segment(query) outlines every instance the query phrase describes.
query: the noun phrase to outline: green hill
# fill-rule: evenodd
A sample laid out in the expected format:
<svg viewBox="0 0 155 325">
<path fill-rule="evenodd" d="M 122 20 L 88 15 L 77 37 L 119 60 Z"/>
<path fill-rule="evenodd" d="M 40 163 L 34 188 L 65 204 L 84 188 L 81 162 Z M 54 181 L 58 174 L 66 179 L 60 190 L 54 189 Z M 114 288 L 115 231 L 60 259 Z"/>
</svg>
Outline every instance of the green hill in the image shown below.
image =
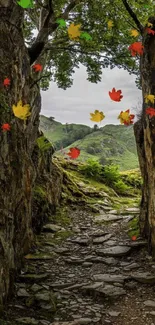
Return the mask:
<svg viewBox="0 0 155 325">
<path fill-rule="evenodd" d="M 77 159 L 77 161 L 86 161 L 89 157 L 100 161 L 100 163 L 105 164 L 113 163 L 119 165 L 121 171 L 134 169 L 139 167 L 135 141 L 133 129 L 132 125 L 127 127 L 123 125 L 114 125 L 110 124 L 100 128 L 95 131 L 94 128 L 85 125 L 75 124 L 62 124 L 42 115 L 40 117 L 40 128 L 44 133 L 47 138 L 55 145 L 56 151 L 56 156 L 62 155 L 60 149 L 63 145 L 64 151 L 68 152 L 69 147 L 78 147 L 81 151 L 80 155 Z"/>
</svg>

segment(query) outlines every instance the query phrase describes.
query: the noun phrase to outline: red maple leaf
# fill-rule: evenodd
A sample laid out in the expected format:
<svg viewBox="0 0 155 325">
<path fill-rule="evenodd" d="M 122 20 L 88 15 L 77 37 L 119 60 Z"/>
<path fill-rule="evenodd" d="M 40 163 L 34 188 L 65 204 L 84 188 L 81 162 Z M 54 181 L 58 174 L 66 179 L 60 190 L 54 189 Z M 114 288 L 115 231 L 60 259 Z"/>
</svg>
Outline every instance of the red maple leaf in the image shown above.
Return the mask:
<svg viewBox="0 0 155 325">
<path fill-rule="evenodd" d="M 10 84 L 10 79 L 9 78 L 5 78 L 3 82 L 4 87 L 5 86 L 9 86 Z"/>
<path fill-rule="evenodd" d="M 154 35 L 155 33 L 155 31 L 154 31 L 150 28 L 147 27 L 146 30 L 148 33 L 149 34 L 150 34 Z"/>
<path fill-rule="evenodd" d="M 146 109 L 146 114 L 147 114 L 151 117 L 155 116 L 155 109 L 150 107 Z"/>
<path fill-rule="evenodd" d="M 136 43 L 132 43 L 128 48 L 128 50 L 132 51 L 131 52 L 131 55 L 134 56 L 136 56 L 136 54 L 142 55 L 143 53 L 144 45 L 143 47 L 142 42 L 134 42 Z"/>
<path fill-rule="evenodd" d="M 36 64 L 32 66 L 33 70 L 34 68 L 36 72 L 41 71 L 42 71 L 43 68 L 42 65 L 38 64 Z"/>
<path fill-rule="evenodd" d="M 3 124 L 1 127 L 3 132 L 8 131 L 10 131 L 11 126 L 7 123 Z"/>
<path fill-rule="evenodd" d="M 80 150 L 78 148 L 74 147 L 75 148 L 70 148 L 70 152 L 66 154 L 69 156 L 71 157 L 69 158 L 76 159 L 80 154 Z"/>
<path fill-rule="evenodd" d="M 120 90 L 116 91 L 116 90 L 117 89 L 113 88 L 111 93 L 109 90 L 109 94 L 110 98 L 114 101 L 118 101 L 116 102 L 122 101 L 120 100 L 124 97 L 121 95 L 122 91 Z"/>
</svg>

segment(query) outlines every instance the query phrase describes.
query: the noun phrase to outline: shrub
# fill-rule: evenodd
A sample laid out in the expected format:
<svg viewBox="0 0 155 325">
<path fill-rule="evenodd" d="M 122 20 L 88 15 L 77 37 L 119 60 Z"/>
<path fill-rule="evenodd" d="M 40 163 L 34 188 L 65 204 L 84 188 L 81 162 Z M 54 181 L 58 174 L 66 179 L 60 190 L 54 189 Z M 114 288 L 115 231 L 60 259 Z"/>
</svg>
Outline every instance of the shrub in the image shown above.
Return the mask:
<svg viewBox="0 0 155 325">
<path fill-rule="evenodd" d="M 111 185 L 111 186 L 120 179 L 120 174 L 118 168 L 118 166 L 113 164 L 109 166 L 107 165 L 103 167 L 102 166 L 102 170 L 101 175 L 107 184 L 107 185 Z"/>
<path fill-rule="evenodd" d="M 119 194 L 127 194 L 127 193 L 130 189 L 131 188 L 122 181 L 123 180 L 118 180 L 116 183 L 115 181 L 113 186 L 115 191 Z"/>
<path fill-rule="evenodd" d="M 99 163 L 99 162 L 95 160 L 90 158 L 91 159 L 88 159 L 85 165 L 79 167 L 79 170 L 87 177 L 96 177 L 94 178 L 99 179 L 101 171 L 101 167 L 102 167 Z"/>
</svg>

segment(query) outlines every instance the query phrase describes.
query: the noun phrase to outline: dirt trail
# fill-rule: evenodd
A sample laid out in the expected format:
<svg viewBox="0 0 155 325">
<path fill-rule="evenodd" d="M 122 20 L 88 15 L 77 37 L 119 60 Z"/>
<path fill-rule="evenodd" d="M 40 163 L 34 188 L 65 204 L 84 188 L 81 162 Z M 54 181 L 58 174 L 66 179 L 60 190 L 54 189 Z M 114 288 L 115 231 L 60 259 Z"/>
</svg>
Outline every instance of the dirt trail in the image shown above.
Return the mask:
<svg viewBox="0 0 155 325">
<path fill-rule="evenodd" d="M 12 325 L 16 324 L 21 325 L 25 324 L 32 325 L 78 325 L 82 324 L 111 325 L 151 325 L 155 324 L 155 264 L 147 252 L 146 242 L 140 240 L 132 242 L 127 234 L 128 222 L 137 213 L 137 209 L 129 209 L 124 216 L 117 215 L 115 211 L 106 211 L 103 207 L 100 211 L 100 215 L 94 215 L 83 208 L 78 207 L 73 209 L 68 209 L 68 215 L 71 219 L 71 223 L 66 226 L 56 226 L 49 222 L 44 228 L 44 230 L 39 237 L 39 245 L 35 252 L 28 255 L 21 273 L 16 282 L 16 297 L 9 303 L 4 318 L 0 320 L 0 325 Z M 63 235 L 64 241 L 59 242 L 59 236 L 61 239 Z"/>
</svg>

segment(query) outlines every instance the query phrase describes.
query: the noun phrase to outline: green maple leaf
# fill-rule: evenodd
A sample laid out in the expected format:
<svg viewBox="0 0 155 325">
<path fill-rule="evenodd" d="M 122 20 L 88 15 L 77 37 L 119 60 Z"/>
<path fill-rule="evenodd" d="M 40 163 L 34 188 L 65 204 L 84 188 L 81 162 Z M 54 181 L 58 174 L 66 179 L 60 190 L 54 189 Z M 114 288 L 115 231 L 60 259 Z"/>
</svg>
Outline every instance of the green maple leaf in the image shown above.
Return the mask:
<svg viewBox="0 0 155 325">
<path fill-rule="evenodd" d="M 82 32 L 80 36 L 80 38 L 82 38 L 88 40 L 92 40 L 92 37 L 86 32 Z"/>
<path fill-rule="evenodd" d="M 64 19 L 58 19 L 57 18 L 56 23 L 58 23 L 60 27 L 66 27 L 66 23 Z"/>
<path fill-rule="evenodd" d="M 17 2 L 21 7 L 25 9 L 26 8 L 34 8 L 34 5 L 32 0 L 19 0 L 21 1 L 17 1 Z"/>
</svg>

